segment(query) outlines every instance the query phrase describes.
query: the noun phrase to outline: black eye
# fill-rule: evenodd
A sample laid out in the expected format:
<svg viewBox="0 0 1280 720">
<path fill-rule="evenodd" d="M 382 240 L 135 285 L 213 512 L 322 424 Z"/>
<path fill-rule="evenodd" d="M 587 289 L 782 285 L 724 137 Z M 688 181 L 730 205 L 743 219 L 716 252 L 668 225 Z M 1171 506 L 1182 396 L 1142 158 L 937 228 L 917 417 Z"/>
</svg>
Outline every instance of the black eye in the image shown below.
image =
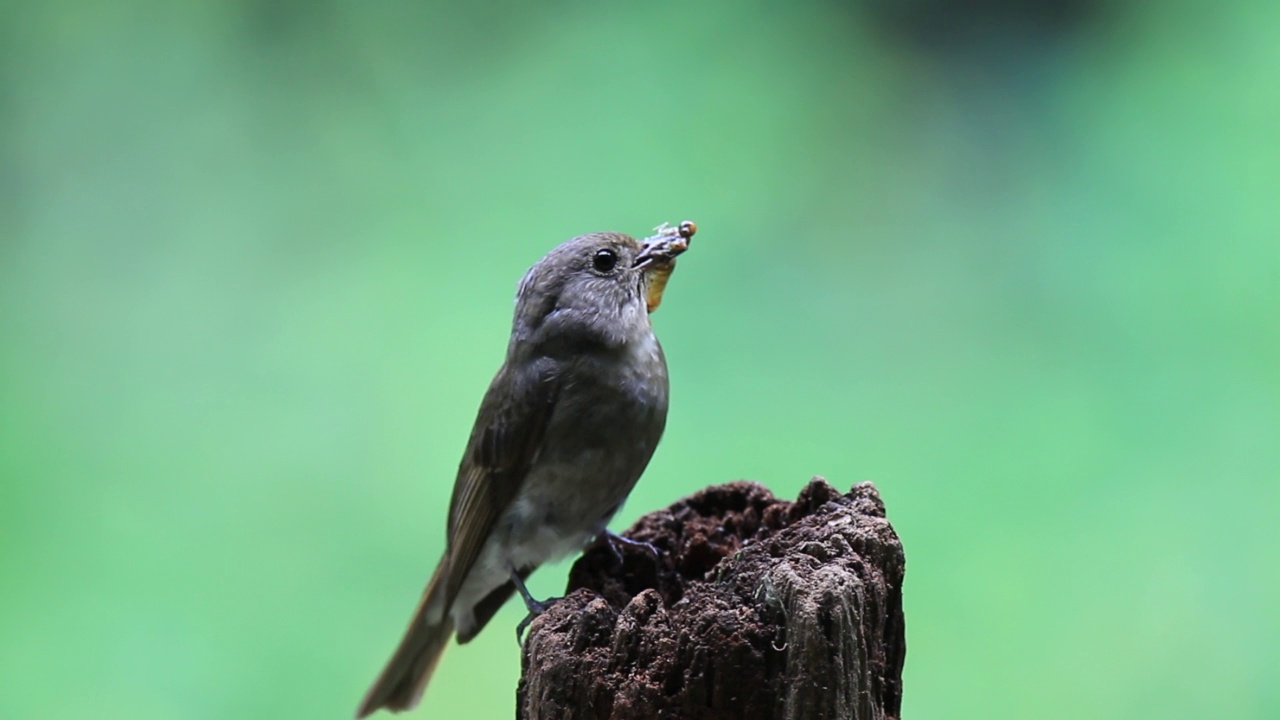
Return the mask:
<svg viewBox="0 0 1280 720">
<path fill-rule="evenodd" d="M 593 267 L 597 272 L 606 273 L 611 272 L 616 266 L 618 259 L 617 255 L 613 250 L 607 249 L 601 249 L 596 252 L 593 258 Z"/>
</svg>

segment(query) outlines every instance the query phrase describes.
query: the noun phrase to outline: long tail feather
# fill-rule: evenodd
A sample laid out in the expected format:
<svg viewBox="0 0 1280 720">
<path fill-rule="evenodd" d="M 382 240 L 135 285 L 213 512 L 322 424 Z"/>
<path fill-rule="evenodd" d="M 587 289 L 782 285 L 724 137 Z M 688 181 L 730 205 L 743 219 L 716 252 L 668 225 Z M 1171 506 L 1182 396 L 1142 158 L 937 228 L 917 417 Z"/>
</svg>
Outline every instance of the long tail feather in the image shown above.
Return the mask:
<svg viewBox="0 0 1280 720">
<path fill-rule="evenodd" d="M 395 712 L 411 709 L 419 702 L 444 649 L 453 635 L 454 625 L 447 612 L 437 623 L 428 622 L 427 614 L 436 593 L 443 592 L 443 562 L 427 587 L 402 640 L 382 672 L 369 690 L 358 708 L 356 718 L 365 718 L 382 707 Z"/>
</svg>

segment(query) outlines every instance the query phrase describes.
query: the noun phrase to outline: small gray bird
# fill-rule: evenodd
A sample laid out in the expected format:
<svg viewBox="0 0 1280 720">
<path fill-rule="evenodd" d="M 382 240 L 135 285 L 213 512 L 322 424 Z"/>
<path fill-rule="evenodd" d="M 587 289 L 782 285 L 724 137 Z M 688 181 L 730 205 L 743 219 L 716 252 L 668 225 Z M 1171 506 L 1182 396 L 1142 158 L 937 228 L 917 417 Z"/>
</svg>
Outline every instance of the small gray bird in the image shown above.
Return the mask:
<svg viewBox="0 0 1280 720">
<path fill-rule="evenodd" d="M 652 330 L 648 314 L 657 306 L 678 254 L 686 250 L 697 226 L 687 221 L 674 228 L 660 225 L 655 235 L 641 242 L 621 233 L 596 233 L 575 237 L 552 250 L 526 273 L 518 288 L 513 326 L 505 360 L 483 399 L 454 483 L 447 524 L 447 547 L 394 654 L 359 706 L 358 719 L 384 708 L 400 712 L 417 704 L 448 640 L 456 632 L 459 644 L 471 641 L 515 591 L 521 592 L 532 617 L 545 609 L 527 591 L 523 580 L 540 565 L 577 551 L 602 533 L 645 469 L 663 433 L 668 407 L 668 375 L 663 351 Z"/>
</svg>

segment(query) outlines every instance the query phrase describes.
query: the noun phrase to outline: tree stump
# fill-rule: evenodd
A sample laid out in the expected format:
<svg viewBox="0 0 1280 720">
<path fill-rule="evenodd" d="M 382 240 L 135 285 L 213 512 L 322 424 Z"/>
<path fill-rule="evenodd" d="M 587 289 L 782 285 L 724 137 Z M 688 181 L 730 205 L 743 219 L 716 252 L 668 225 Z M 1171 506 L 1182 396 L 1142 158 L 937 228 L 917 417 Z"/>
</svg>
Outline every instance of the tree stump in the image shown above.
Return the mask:
<svg viewBox="0 0 1280 720">
<path fill-rule="evenodd" d="M 905 643 L 901 594 L 906 558 L 874 485 L 862 482 L 843 495 L 821 478 L 814 478 L 793 502 L 779 500 L 758 483 L 742 481 L 710 487 L 637 521 L 625 535 L 648 545 L 600 541 L 572 566 L 566 596 L 534 622 L 523 651 L 516 715 L 522 720 L 741 720 L 897 719 L 900 711 Z"/>
</svg>

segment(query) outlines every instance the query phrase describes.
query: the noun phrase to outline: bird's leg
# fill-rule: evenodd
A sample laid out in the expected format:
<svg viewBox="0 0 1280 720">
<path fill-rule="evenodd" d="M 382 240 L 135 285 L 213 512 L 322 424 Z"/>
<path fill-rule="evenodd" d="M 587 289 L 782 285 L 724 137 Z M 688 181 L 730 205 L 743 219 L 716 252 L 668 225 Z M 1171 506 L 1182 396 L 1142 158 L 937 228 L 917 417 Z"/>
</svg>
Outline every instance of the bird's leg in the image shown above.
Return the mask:
<svg viewBox="0 0 1280 720">
<path fill-rule="evenodd" d="M 529 613 L 517 626 L 516 631 L 518 644 L 522 644 L 523 633 L 533 620 L 551 607 L 560 598 L 552 597 L 542 601 L 535 600 L 524 583 L 518 572 L 513 568 L 510 572 L 511 580 L 524 602 Z"/>
<path fill-rule="evenodd" d="M 637 540 L 620 535 L 606 529 L 598 536 L 598 540 L 604 542 L 609 548 L 614 559 L 620 568 L 624 563 L 624 558 L 619 546 L 626 545 L 643 549 L 649 552 L 656 561 L 660 558 L 660 552 L 657 547 L 647 541 Z"/>
</svg>

